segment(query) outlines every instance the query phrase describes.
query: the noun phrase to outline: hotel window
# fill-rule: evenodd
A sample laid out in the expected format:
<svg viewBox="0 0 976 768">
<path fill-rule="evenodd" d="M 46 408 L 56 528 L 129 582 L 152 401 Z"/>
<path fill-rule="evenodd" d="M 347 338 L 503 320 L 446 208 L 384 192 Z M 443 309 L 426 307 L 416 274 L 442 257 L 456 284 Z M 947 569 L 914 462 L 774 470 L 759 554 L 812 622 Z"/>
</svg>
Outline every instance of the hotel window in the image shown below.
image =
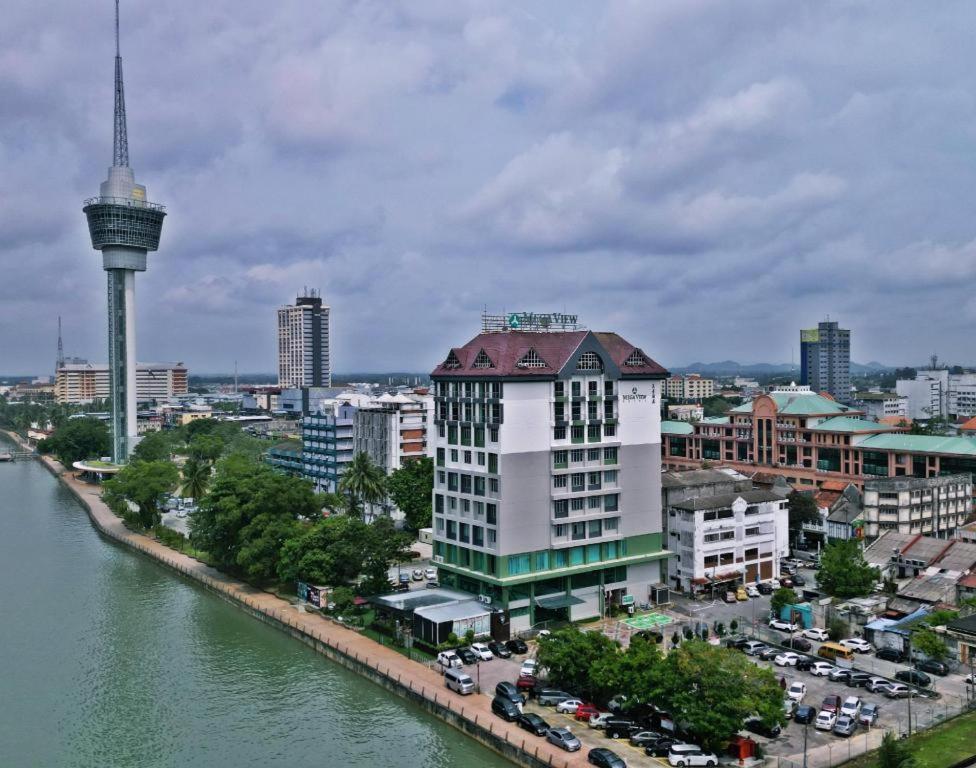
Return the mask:
<svg viewBox="0 0 976 768">
<path fill-rule="evenodd" d="M 617 470 L 609 470 L 603 472 L 603 482 L 607 485 L 615 485 L 617 482 Z"/>
<path fill-rule="evenodd" d="M 459 565 L 463 567 L 468 567 L 470 564 L 470 550 L 466 548 L 458 548 L 459 558 Z"/>
<path fill-rule="evenodd" d="M 454 472 L 448 472 L 448 490 L 457 492 L 458 488 L 458 474 Z"/>
<path fill-rule="evenodd" d="M 456 497 L 450 496 L 452 497 L 448 497 L 448 507 L 450 512 L 454 513 L 457 509 L 457 501 L 458 501 Z"/>
<path fill-rule="evenodd" d="M 605 532 L 617 531 L 619 524 L 619 518 L 614 517 L 612 518 L 607 518 L 603 520 Z"/>
<path fill-rule="evenodd" d="M 573 421 L 578 421 L 582 419 L 582 414 L 581 403 L 577 402 L 573 402 L 571 408 L 571 417 Z"/>
<path fill-rule="evenodd" d="M 710 555 L 705 557 L 703 562 L 704 568 L 712 568 L 717 567 L 718 563 L 718 555 Z"/>
<path fill-rule="evenodd" d="M 566 440 L 566 426 L 558 426 L 553 428 L 553 440 Z"/>
<path fill-rule="evenodd" d="M 554 397 L 561 397 L 565 396 L 565 385 L 563 381 L 555 381 L 554 384 Z"/>
<path fill-rule="evenodd" d="M 488 472 L 494 474 L 498 474 L 498 455 L 494 453 L 489 453 L 487 456 L 487 462 Z"/>
<path fill-rule="evenodd" d="M 489 492 L 496 494 L 499 492 L 499 482 L 498 478 L 490 477 L 488 482 L 489 488 Z"/>
<path fill-rule="evenodd" d="M 592 448 L 587 450 L 587 461 L 592 462 L 596 462 L 600 461 L 601 455 L 601 448 Z"/>
<path fill-rule="evenodd" d="M 554 468 L 565 468 L 568 463 L 568 452 L 564 450 L 558 450 L 553 453 L 553 464 Z"/>
<path fill-rule="evenodd" d="M 604 427 L 604 436 L 608 438 L 616 436 L 616 425 L 610 424 L 606 424 Z"/>
<path fill-rule="evenodd" d="M 439 494 L 435 494 L 435 513 L 442 514 L 444 510 L 444 499 L 443 495 Z"/>
<path fill-rule="evenodd" d="M 605 396 L 612 396 L 614 392 L 614 382 L 611 380 L 606 380 L 604 383 L 604 392 Z"/>
<path fill-rule="evenodd" d="M 493 546 L 496 544 L 497 538 L 496 530 L 490 527 L 487 531 L 487 536 L 488 546 Z"/>
<path fill-rule="evenodd" d="M 472 491 L 472 480 L 471 476 L 463 473 L 460 477 L 460 492 L 463 493 L 470 494 Z"/>
<path fill-rule="evenodd" d="M 477 464 L 480 466 L 485 466 L 486 460 L 486 456 L 484 452 L 477 452 Z"/>
<path fill-rule="evenodd" d="M 497 443 L 499 438 L 498 437 L 498 427 L 489 427 L 488 432 L 489 441 L 493 443 Z"/>
<path fill-rule="evenodd" d="M 589 530 L 588 534 L 589 538 L 596 538 L 602 536 L 602 521 L 598 519 L 599 520 L 593 520 L 588 522 Z"/>
<path fill-rule="evenodd" d="M 575 442 L 583 442 L 585 434 L 584 427 L 581 425 L 571 426 L 571 440 Z"/>
<path fill-rule="evenodd" d="M 548 570 L 549 566 L 549 552 L 544 550 L 536 553 L 536 570 L 540 571 L 543 570 Z"/>
<path fill-rule="evenodd" d="M 587 505 L 588 509 L 600 509 L 602 501 L 600 496 L 590 496 L 587 500 Z"/>
<path fill-rule="evenodd" d="M 448 435 L 447 440 L 450 445 L 458 445 L 458 431 L 457 426 L 448 426 Z"/>
<path fill-rule="evenodd" d="M 452 520 L 447 520 L 447 538 L 451 540 L 457 540 L 457 523 Z"/>
<path fill-rule="evenodd" d="M 582 449 L 573 449 L 570 453 L 571 463 L 582 463 L 585 459 L 585 451 Z"/>
<path fill-rule="evenodd" d="M 599 417 L 599 403 L 596 401 L 589 401 L 587 408 L 587 418 L 592 421 L 593 420 L 597 420 Z"/>
<path fill-rule="evenodd" d="M 609 447 L 604 449 L 604 463 L 609 465 L 618 463 L 618 447 Z"/>
<path fill-rule="evenodd" d="M 571 536 L 572 540 L 582 540 L 586 538 L 586 524 L 582 522 L 577 523 L 573 523 L 571 527 Z"/>
<path fill-rule="evenodd" d="M 558 500 L 554 502 L 554 518 L 564 518 L 568 516 L 568 500 Z"/>
<path fill-rule="evenodd" d="M 460 523 L 460 531 L 459 540 L 464 543 L 470 543 L 470 526 L 466 523 Z"/>
<path fill-rule="evenodd" d="M 436 533 L 439 535 L 443 535 L 445 526 L 443 518 L 435 518 Z"/>
<path fill-rule="evenodd" d="M 484 503 L 477 500 L 474 504 L 474 512 L 475 516 L 481 518 L 484 514 Z"/>
<path fill-rule="evenodd" d="M 484 529 L 480 526 L 472 526 L 472 543 L 477 546 L 484 546 Z"/>
<path fill-rule="evenodd" d="M 597 442 L 601 440 L 601 427 L 598 423 L 594 425 L 589 425 L 587 428 L 587 438 L 589 442 Z"/>
<path fill-rule="evenodd" d="M 474 477 L 474 495 L 481 496 L 485 496 L 485 477 Z"/>
<path fill-rule="evenodd" d="M 602 474 L 599 472 L 591 472 L 587 474 L 587 490 L 600 490 L 602 486 Z"/>
<path fill-rule="evenodd" d="M 509 555 L 508 562 L 508 571 L 509 575 L 519 575 L 531 572 L 531 554 Z"/>
<path fill-rule="evenodd" d="M 563 537 L 567 535 L 567 531 L 568 527 L 566 524 L 558 524 L 554 526 L 554 535 L 557 537 Z"/>
<path fill-rule="evenodd" d="M 586 559 L 588 563 L 600 562 L 600 550 L 601 548 L 599 544 L 586 545 Z"/>
<path fill-rule="evenodd" d="M 554 420 L 559 421 L 565 421 L 565 404 L 561 401 L 555 403 L 554 408 Z"/>
<path fill-rule="evenodd" d="M 470 426 L 462 426 L 460 433 L 460 441 L 461 445 L 470 446 L 472 438 L 471 437 L 471 431 L 472 431 Z"/>
<path fill-rule="evenodd" d="M 580 472 L 571 474 L 571 484 L 573 492 L 582 492 L 585 488 L 585 473 Z"/>
<path fill-rule="evenodd" d="M 474 443 L 476 447 L 484 447 L 485 443 L 485 431 L 484 427 L 476 427 L 474 430 Z"/>
<path fill-rule="evenodd" d="M 463 452 L 463 459 L 465 464 L 472 464 L 472 452 L 468 450 Z"/>
<path fill-rule="evenodd" d="M 461 499 L 461 507 L 462 515 L 466 516 L 470 514 L 470 500 L 466 499 Z"/>
<path fill-rule="evenodd" d="M 568 555 L 567 550 L 553 550 L 553 568 L 562 568 L 568 566 Z"/>
<path fill-rule="evenodd" d="M 754 536 L 759 535 L 761 529 L 757 526 L 755 527 L 745 528 L 745 536 Z"/>
<path fill-rule="evenodd" d="M 436 453 L 436 460 L 437 466 L 441 467 L 445 466 L 445 449 L 441 447 L 438 447 Z"/>
<path fill-rule="evenodd" d="M 563 475 L 557 475 L 553 477 L 553 484 L 554 488 L 567 488 L 567 477 L 564 473 Z"/>
<path fill-rule="evenodd" d="M 619 494 L 608 494 L 603 497 L 604 501 L 604 509 L 607 511 L 617 511 L 619 508 Z"/>
<path fill-rule="evenodd" d="M 603 415 L 605 419 L 612 419 L 614 415 L 613 406 L 613 400 L 608 400 L 604 402 L 604 410 Z"/>
<path fill-rule="evenodd" d="M 617 542 L 615 541 L 604 544 L 604 550 L 606 555 L 606 559 L 615 559 L 617 556 Z"/>
<path fill-rule="evenodd" d="M 569 562 L 571 566 L 581 565 L 584 564 L 584 547 L 582 546 L 571 547 L 569 551 Z"/>
<path fill-rule="evenodd" d="M 445 483 L 446 479 L 446 473 L 440 469 L 437 473 L 437 483 L 439 487 L 443 487 Z"/>
<path fill-rule="evenodd" d="M 577 381 L 572 381 L 571 386 L 572 396 L 577 397 L 581 396 L 581 382 Z"/>
<path fill-rule="evenodd" d="M 577 497 L 570 500 L 571 508 L 572 511 L 582 511 L 585 507 L 585 498 L 581 497 Z"/>
<path fill-rule="evenodd" d="M 589 396 L 598 396 L 598 381 L 592 380 L 588 382 L 588 392 Z"/>
</svg>

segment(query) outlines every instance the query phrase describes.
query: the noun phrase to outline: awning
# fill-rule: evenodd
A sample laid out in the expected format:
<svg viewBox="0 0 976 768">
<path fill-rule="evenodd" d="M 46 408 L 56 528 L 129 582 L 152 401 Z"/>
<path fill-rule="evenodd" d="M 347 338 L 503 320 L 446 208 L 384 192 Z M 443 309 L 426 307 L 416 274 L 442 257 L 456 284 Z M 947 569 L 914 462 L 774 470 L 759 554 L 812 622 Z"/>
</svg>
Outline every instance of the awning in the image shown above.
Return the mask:
<svg viewBox="0 0 976 768">
<path fill-rule="evenodd" d="M 558 594 L 554 595 L 549 595 L 535 598 L 535 604 L 539 607 L 547 609 L 557 609 L 571 607 L 571 606 L 583 604 L 584 600 L 569 594 Z"/>
</svg>

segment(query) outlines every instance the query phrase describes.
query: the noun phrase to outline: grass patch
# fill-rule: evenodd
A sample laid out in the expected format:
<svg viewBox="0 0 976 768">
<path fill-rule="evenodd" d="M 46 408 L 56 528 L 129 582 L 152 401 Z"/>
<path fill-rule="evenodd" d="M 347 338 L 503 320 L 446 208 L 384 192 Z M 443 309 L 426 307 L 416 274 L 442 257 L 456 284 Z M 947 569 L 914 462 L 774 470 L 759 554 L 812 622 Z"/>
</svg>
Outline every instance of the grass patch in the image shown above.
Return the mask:
<svg viewBox="0 0 976 768">
<path fill-rule="evenodd" d="M 943 768 L 976 754 L 976 712 L 970 712 L 954 718 L 933 728 L 912 736 L 907 742 L 916 761 L 917 768 Z M 871 753 L 844 764 L 849 768 L 878 768 L 879 764 L 876 754 Z"/>
</svg>

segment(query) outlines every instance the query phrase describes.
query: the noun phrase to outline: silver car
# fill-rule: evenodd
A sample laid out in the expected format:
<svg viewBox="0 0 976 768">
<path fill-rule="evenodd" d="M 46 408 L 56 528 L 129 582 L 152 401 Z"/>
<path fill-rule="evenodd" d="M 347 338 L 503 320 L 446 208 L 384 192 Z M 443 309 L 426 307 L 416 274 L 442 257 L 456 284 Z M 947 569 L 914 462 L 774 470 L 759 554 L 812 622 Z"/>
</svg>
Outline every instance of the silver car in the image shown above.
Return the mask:
<svg viewBox="0 0 976 768">
<path fill-rule="evenodd" d="M 832 729 L 832 731 L 835 735 L 849 737 L 857 730 L 857 723 L 855 719 L 847 715 L 841 715 L 836 721 Z"/>
<path fill-rule="evenodd" d="M 550 743 L 572 753 L 581 749 L 581 743 L 577 737 L 567 728 L 556 728 L 548 730 L 547 739 Z"/>
</svg>

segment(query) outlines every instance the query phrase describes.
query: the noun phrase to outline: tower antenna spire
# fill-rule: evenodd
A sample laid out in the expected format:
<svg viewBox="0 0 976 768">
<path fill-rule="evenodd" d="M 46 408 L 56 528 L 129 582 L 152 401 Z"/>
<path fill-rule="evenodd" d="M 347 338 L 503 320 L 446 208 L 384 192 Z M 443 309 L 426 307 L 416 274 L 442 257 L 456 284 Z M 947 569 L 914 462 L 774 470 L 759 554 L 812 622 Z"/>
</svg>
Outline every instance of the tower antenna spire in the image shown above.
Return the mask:
<svg viewBox="0 0 976 768">
<path fill-rule="evenodd" d="M 115 74 L 114 122 L 113 141 L 113 166 L 120 167 L 129 167 L 129 159 L 123 79 L 122 62 L 120 51 L 119 12 L 119 0 L 115 0 L 115 39 L 116 43 Z"/>
</svg>

